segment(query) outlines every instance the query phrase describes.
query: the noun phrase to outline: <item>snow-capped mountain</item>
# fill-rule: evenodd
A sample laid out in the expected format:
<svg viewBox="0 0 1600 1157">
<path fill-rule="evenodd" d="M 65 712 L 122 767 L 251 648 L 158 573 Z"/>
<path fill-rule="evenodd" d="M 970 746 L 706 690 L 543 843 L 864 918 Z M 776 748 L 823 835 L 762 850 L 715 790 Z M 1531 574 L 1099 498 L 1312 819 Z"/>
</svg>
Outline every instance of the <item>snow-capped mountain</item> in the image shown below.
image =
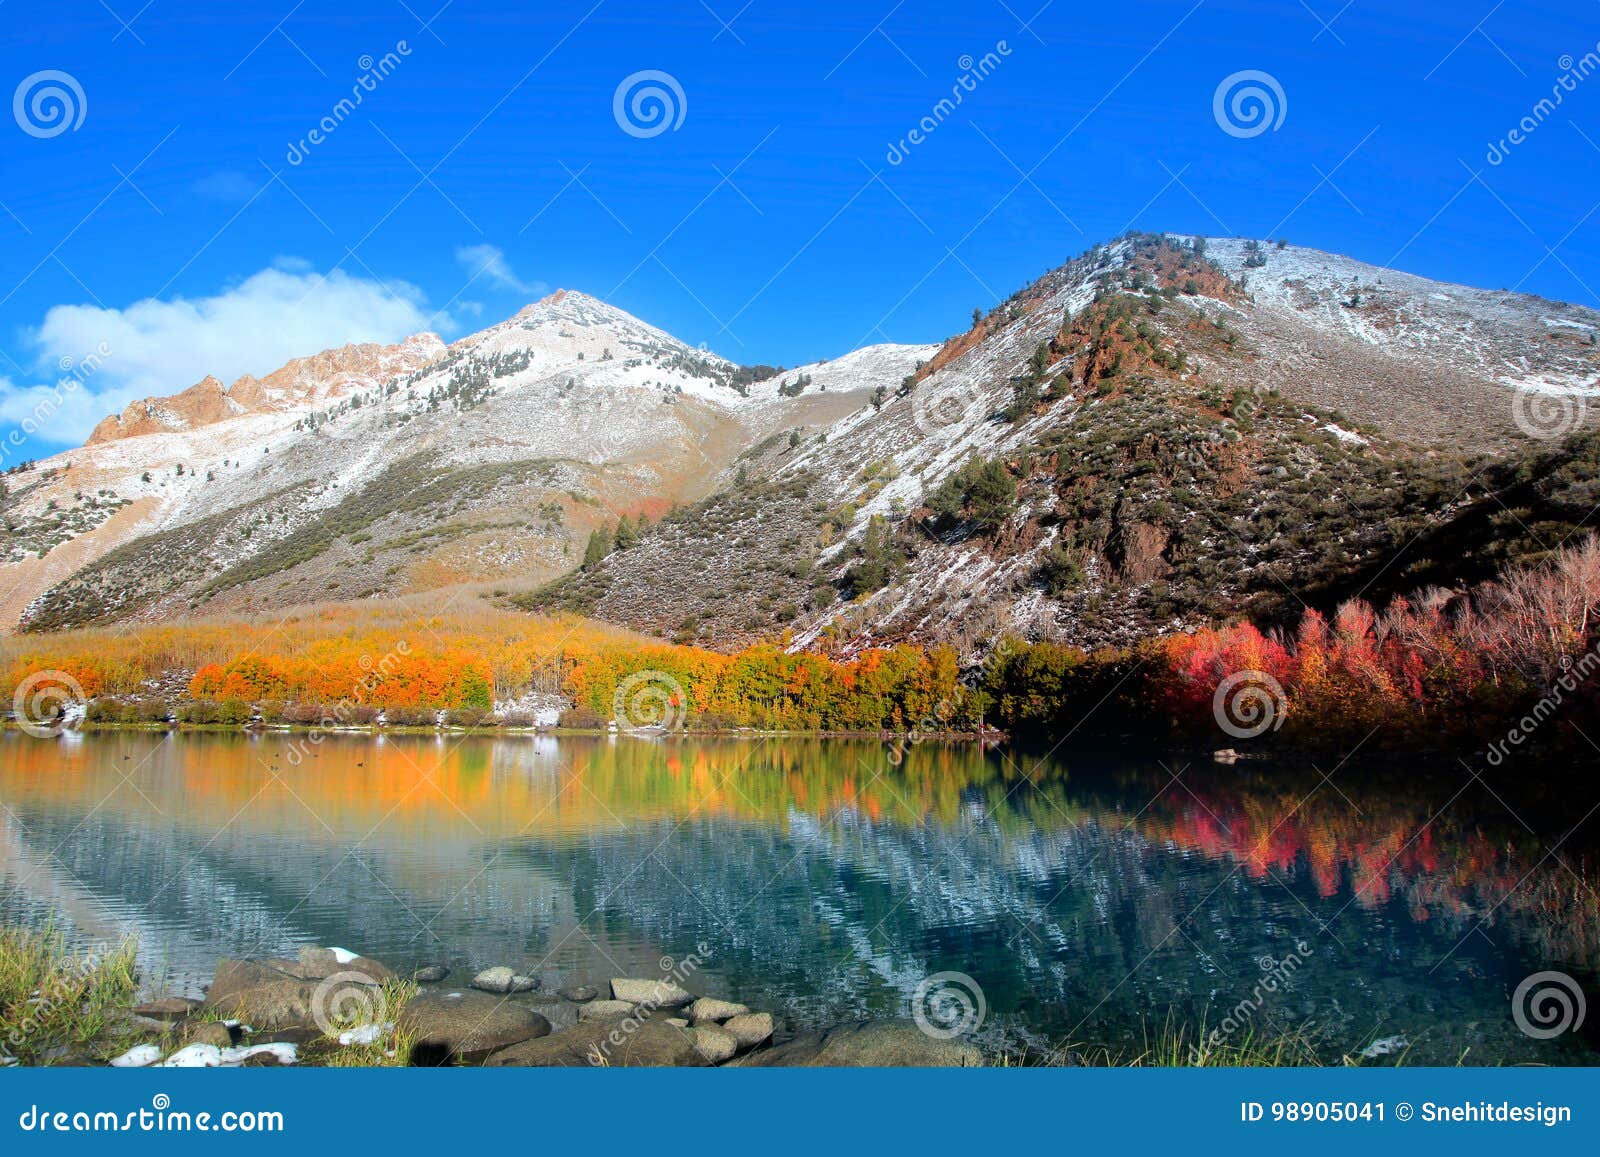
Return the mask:
<svg viewBox="0 0 1600 1157">
<path fill-rule="evenodd" d="M 857 648 L 870 642 L 953 640 L 973 655 L 1005 631 L 1096 646 L 1244 612 L 1268 618 L 1364 590 L 1374 597 L 1486 572 L 1514 550 L 1547 548 L 1593 504 L 1594 462 L 1540 465 L 1580 432 L 1600 382 L 1596 311 L 1520 295 L 1437 283 L 1325 253 L 1275 243 L 1142 235 L 1099 247 L 1043 277 L 949 340 L 915 377 L 791 451 L 779 446 L 752 464 L 752 487 L 708 500 L 700 519 L 683 518 L 522 606 L 565 607 L 659 634 L 727 646 L 786 629 L 795 644 Z M 799 544 L 759 554 L 728 545 L 753 541 Z"/>
<path fill-rule="evenodd" d="M 1440 283 L 1281 243 L 1132 234 L 1056 268 L 939 346 L 876 346 L 787 371 L 735 365 L 582 293 L 562 291 L 447 347 L 431 335 L 300 358 L 263 379 L 202 383 L 171 399 L 149 399 L 102 423 L 87 446 L 6 475 L 0 625 L 30 629 L 456 590 L 536 609 L 566 607 L 661 635 L 723 646 L 786 632 L 795 644 L 854 648 L 874 641 L 950 639 L 975 646 L 1005 630 L 1094 644 L 1245 611 L 1266 615 L 1370 585 L 1375 595 L 1491 567 L 1528 539 L 1512 523 L 1575 527 L 1594 472 L 1581 431 L 1600 382 L 1600 314 L 1580 307 Z M 579 570 L 590 537 L 627 519 L 652 523 L 637 542 Z"/>
<path fill-rule="evenodd" d="M 447 346 L 424 334 L 393 347 L 355 346 L 295 360 L 266 378 L 243 378 L 226 391 L 212 378 L 170 399 L 148 399 L 101 423 L 88 444 L 5 477 L 6 554 L 0 564 L 0 624 L 46 627 L 123 618 L 149 619 L 203 610 L 265 609 L 312 601 L 373 597 L 475 582 L 528 583 L 553 578 L 578 562 L 591 529 L 624 516 L 652 516 L 714 490 L 736 457 L 775 431 L 823 428 L 930 355 L 931 348 L 880 346 L 784 374 L 738 367 L 582 293 L 559 291 L 498 324 Z"/>
</svg>

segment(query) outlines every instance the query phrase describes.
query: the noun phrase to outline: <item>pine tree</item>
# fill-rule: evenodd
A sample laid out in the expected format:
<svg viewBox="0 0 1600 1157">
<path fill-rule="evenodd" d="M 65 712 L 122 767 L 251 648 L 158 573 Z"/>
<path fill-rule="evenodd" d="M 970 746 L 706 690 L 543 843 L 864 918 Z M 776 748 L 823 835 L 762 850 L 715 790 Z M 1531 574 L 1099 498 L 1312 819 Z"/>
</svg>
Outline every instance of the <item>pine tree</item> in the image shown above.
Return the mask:
<svg viewBox="0 0 1600 1157">
<path fill-rule="evenodd" d="M 614 546 L 618 550 L 626 550 L 638 544 L 639 536 L 635 523 L 625 514 L 619 521 L 615 534 Z"/>
<path fill-rule="evenodd" d="M 601 526 L 592 531 L 586 547 L 582 565 L 584 569 L 591 569 L 602 561 L 612 550 L 612 536 L 608 527 Z"/>
</svg>

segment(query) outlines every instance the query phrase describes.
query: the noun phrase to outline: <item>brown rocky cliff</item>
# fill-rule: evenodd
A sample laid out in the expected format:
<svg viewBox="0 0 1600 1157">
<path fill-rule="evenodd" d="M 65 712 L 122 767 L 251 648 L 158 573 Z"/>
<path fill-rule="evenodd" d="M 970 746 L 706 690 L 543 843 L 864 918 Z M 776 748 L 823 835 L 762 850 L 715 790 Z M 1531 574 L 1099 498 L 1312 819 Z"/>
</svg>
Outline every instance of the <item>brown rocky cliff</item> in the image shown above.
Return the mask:
<svg viewBox="0 0 1600 1157">
<path fill-rule="evenodd" d="M 337 399 L 355 391 L 426 366 L 442 355 L 444 346 L 434 334 L 420 334 L 392 346 L 375 343 L 353 344 L 292 360 L 264 378 L 244 374 L 228 389 L 213 375 L 173 397 L 143 399 L 129 404 L 120 415 L 109 415 L 95 427 L 88 440 L 89 445 L 137 436 L 206 426 L 245 413 L 289 410 Z"/>
</svg>

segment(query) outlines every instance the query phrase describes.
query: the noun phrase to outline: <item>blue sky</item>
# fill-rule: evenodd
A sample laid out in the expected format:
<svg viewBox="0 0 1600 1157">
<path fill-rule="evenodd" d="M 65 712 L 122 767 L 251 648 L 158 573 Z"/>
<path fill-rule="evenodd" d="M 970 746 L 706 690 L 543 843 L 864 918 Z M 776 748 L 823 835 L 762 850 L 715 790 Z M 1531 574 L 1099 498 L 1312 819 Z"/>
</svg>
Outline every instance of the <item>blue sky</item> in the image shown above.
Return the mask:
<svg viewBox="0 0 1600 1157">
<path fill-rule="evenodd" d="M 1600 306 L 1600 68 L 1584 76 L 1600 44 L 1600 2 L 1385 4 L 1372 0 L 1266 3 L 869 0 L 845 5 L 787 0 L 550 0 L 536 4 L 462 0 L 231 0 L 0 0 L 5 86 L 20 93 L 0 136 L 0 429 L 29 418 L 29 448 L 40 455 L 79 441 L 95 418 L 139 395 L 179 391 L 209 371 L 226 380 L 344 340 L 393 340 L 417 328 L 470 333 L 556 286 L 583 289 L 737 361 L 796 364 L 877 341 L 937 341 L 1048 268 L 1128 228 L 1280 237 L 1434 277 Z M 618 87 L 635 73 L 664 73 L 672 127 L 616 115 Z M 1270 127 L 1215 111 L 1219 85 L 1245 72 L 1275 107 Z M 75 108 L 66 126 L 27 98 L 54 86 Z M 960 105 L 937 107 L 967 77 Z"/>
</svg>

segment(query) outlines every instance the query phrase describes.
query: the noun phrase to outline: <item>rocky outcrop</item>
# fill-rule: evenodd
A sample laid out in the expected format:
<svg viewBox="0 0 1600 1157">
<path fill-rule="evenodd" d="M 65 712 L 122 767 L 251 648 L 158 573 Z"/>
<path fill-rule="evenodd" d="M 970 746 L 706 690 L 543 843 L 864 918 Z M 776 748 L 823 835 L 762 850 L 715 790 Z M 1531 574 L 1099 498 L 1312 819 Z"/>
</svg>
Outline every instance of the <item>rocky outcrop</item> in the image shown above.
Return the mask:
<svg viewBox="0 0 1600 1157">
<path fill-rule="evenodd" d="M 398 1022 L 401 1029 L 413 1037 L 412 1064 L 475 1063 L 508 1046 L 548 1035 L 552 1028 L 547 1018 L 520 1004 L 483 993 L 464 991 L 432 991 L 419 994 L 406 1003 Z"/>
<path fill-rule="evenodd" d="M 120 414 L 109 416 L 96 425 L 86 444 L 91 445 L 149 434 L 188 430 L 210 425 L 244 414 L 314 408 L 427 366 L 444 355 L 444 345 L 434 334 L 419 334 L 393 345 L 370 343 L 351 344 L 293 360 L 263 378 L 243 374 L 230 387 L 209 375 L 193 386 L 171 397 L 149 397 L 129 404 Z"/>
<path fill-rule="evenodd" d="M 484 1064 L 491 1067 L 518 1066 L 543 1067 L 702 1067 L 711 1063 L 698 1049 L 695 1031 L 652 1020 L 625 1022 L 599 1020 L 584 1022 L 558 1033 L 525 1042 L 492 1054 Z"/>
<path fill-rule="evenodd" d="M 983 1064 L 977 1047 L 959 1040 L 931 1037 L 910 1020 L 862 1021 L 807 1034 L 769 1049 L 752 1053 L 731 1063 L 737 1066 L 761 1067 L 971 1067 Z"/>
</svg>

